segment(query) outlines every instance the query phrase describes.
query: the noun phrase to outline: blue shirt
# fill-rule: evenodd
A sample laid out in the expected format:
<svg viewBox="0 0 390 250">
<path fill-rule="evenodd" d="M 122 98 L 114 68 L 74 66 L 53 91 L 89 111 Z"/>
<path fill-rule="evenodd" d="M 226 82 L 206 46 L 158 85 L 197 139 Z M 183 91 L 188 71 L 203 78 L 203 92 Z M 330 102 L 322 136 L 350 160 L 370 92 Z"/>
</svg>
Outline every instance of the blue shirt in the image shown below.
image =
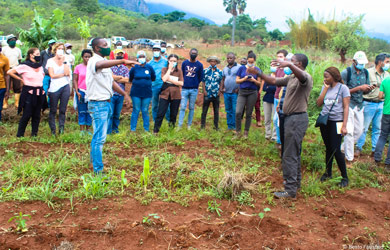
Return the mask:
<svg viewBox="0 0 390 250">
<path fill-rule="evenodd" d="M 243 78 L 248 75 L 252 75 L 253 78 L 257 80 L 258 76 L 262 71 L 257 67 L 253 67 L 258 70 L 259 73 L 259 74 L 249 74 L 247 72 L 247 67 L 244 65 L 240 67 L 237 73 L 237 77 L 238 76 L 241 78 Z M 249 89 L 258 90 L 258 86 L 254 83 L 250 81 L 244 81 L 244 82 L 240 84 L 240 89 Z"/>
<path fill-rule="evenodd" d="M 132 86 L 131 90 L 130 95 L 131 96 L 142 98 L 151 98 L 152 96 L 152 83 L 156 78 L 155 72 L 154 70 L 150 65 L 146 64 L 145 66 L 137 65 L 134 66 L 130 71 L 129 77 L 129 81 L 132 82 Z"/>
<path fill-rule="evenodd" d="M 263 98 L 263 101 L 269 103 L 273 104 L 274 102 L 274 96 L 276 91 L 276 87 L 275 85 L 271 85 L 266 83 L 264 83 L 263 87 L 263 91 L 266 92 L 266 93 Z"/>
<path fill-rule="evenodd" d="M 204 77 L 203 66 L 199 61 L 193 62 L 188 61 L 190 60 L 186 60 L 182 63 L 183 81 L 184 79 L 183 89 L 196 89 L 199 87 L 199 83 L 203 80 Z"/>
<path fill-rule="evenodd" d="M 162 57 L 157 61 L 154 60 L 156 59 L 151 60 L 148 64 L 149 65 L 154 69 L 156 77 L 155 81 L 152 82 L 152 88 L 161 88 L 163 84 L 161 73 L 162 68 L 167 67 L 168 65 L 168 61 L 163 57 Z"/>
<path fill-rule="evenodd" d="M 242 66 L 235 63 L 231 68 L 228 66 L 226 66 L 223 70 L 223 75 L 225 78 L 224 83 L 225 93 L 233 93 L 239 86 L 236 82 L 237 73 L 239 69 Z"/>
<path fill-rule="evenodd" d="M 111 67 L 111 69 L 114 75 L 125 77 L 128 77 L 129 75 L 129 70 L 126 66 L 122 65 L 118 65 Z M 116 82 L 123 90 L 125 90 L 125 84 Z M 114 95 L 122 95 L 115 91 L 114 90 Z"/>
<path fill-rule="evenodd" d="M 213 66 L 210 66 L 204 70 L 204 76 L 203 81 L 205 84 L 205 88 L 207 92 L 207 97 L 217 97 L 219 92 L 220 86 L 220 84 L 222 80 L 223 72 L 215 66 L 214 71 L 212 67 Z"/>
</svg>

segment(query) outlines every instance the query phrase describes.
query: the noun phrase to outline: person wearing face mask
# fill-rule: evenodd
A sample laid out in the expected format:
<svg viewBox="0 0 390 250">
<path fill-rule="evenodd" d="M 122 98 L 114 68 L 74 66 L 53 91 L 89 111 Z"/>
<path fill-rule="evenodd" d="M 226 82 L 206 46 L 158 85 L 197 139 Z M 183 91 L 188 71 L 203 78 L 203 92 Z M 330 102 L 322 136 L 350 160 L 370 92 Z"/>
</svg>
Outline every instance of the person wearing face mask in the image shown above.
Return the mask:
<svg viewBox="0 0 390 250">
<path fill-rule="evenodd" d="M 223 76 L 221 84 L 221 89 L 224 96 L 225 109 L 226 113 L 228 130 L 235 130 L 236 126 L 235 119 L 235 115 L 237 99 L 239 89 L 239 85 L 236 83 L 237 73 L 240 67 L 242 67 L 235 62 L 236 56 L 232 51 L 227 54 L 227 66 L 223 70 Z"/>
<path fill-rule="evenodd" d="M 7 38 L 7 42 L 8 46 L 4 47 L 2 51 L 3 55 L 7 57 L 9 61 L 10 67 L 12 69 L 16 67 L 20 64 L 22 57 L 22 53 L 20 49 L 21 48 L 16 47 L 17 37 L 13 35 L 9 35 Z M 17 78 L 13 78 L 8 75 L 7 76 L 7 82 L 8 90 L 13 89 L 15 96 L 15 101 L 14 106 L 17 108 L 19 104 L 20 95 L 21 91 L 21 84 L 19 80 L 18 81 L 19 77 Z M 8 102 L 9 92 L 8 92 L 4 100 L 3 107 L 4 109 L 8 108 Z"/>
<path fill-rule="evenodd" d="M 10 68 L 10 66 L 8 58 L 2 54 L 2 45 L 0 41 L 0 123 L 1 121 L 1 114 L 3 107 L 3 101 L 6 95 L 8 95 L 8 94 L 9 88 L 8 90 L 8 85 L 6 84 L 7 72 Z"/>
<path fill-rule="evenodd" d="M 146 64 L 146 53 L 143 51 L 137 51 L 137 59 L 140 65 L 137 65 L 130 70 L 129 80 L 132 85 L 130 93 L 133 105 L 133 111 L 131 115 L 131 131 L 135 132 L 136 130 L 139 114 L 141 111 L 143 122 L 143 127 L 146 132 L 149 132 L 149 108 L 153 93 L 152 92 L 152 82 L 156 80 L 156 75 L 154 69 L 150 65 Z"/>
<path fill-rule="evenodd" d="M 63 43 L 56 43 L 53 47 L 53 52 L 55 56 L 47 61 L 46 67 L 48 70 L 51 81 L 48 91 L 50 106 L 49 120 L 49 124 L 51 131 L 52 135 L 56 135 L 56 117 L 58 104 L 59 102 L 59 132 L 60 134 L 64 133 L 64 129 L 66 112 L 69 99 L 70 95 L 70 77 L 71 71 L 69 63 L 65 58 L 65 47 Z"/>
<path fill-rule="evenodd" d="M 164 117 L 167 112 L 169 106 L 170 110 L 169 124 L 170 128 L 174 128 L 180 104 L 181 98 L 180 88 L 183 86 L 183 75 L 181 70 L 178 66 L 179 57 L 175 54 L 171 54 L 168 58 L 168 67 L 163 68 L 161 73 L 162 77 L 163 83 L 159 100 L 158 111 L 157 117 L 154 126 L 154 132 L 156 135 L 159 131 L 163 121 Z"/>
<path fill-rule="evenodd" d="M 161 72 L 163 68 L 167 67 L 168 63 L 166 59 L 161 56 L 161 49 L 160 45 L 156 44 L 155 44 L 152 49 L 153 53 L 153 59 L 148 62 L 148 65 L 152 67 L 154 70 L 156 75 L 156 79 L 152 82 L 152 115 L 153 121 L 155 121 L 157 116 L 159 100 L 159 97 L 163 83 L 162 76 Z M 169 113 L 169 108 L 168 110 L 168 115 Z"/>
<path fill-rule="evenodd" d="M 121 41 L 117 41 L 114 45 L 115 49 L 110 52 L 110 57 L 109 55 L 110 60 L 115 60 L 116 58 L 116 56 L 114 52 L 117 49 L 123 50 L 122 42 Z M 128 60 L 128 53 L 126 52 L 124 52 L 123 59 Z"/>
<path fill-rule="evenodd" d="M 344 142 L 341 147 L 342 151 L 344 151 L 347 162 L 347 166 L 350 167 L 354 158 L 354 149 L 355 145 L 363 132 L 364 126 L 364 118 L 363 97 L 363 93 L 367 93 L 373 89 L 374 87 L 370 85 L 369 73 L 365 68 L 365 66 L 368 62 L 366 55 L 363 51 L 359 51 L 354 54 L 353 60 L 353 64 L 349 67 L 342 71 L 341 75 L 344 82 L 350 90 L 351 95 L 349 107 L 348 128 L 347 127 L 348 132 L 344 139 Z"/>
<path fill-rule="evenodd" d="M 120 116 L 122 109 L 124 100 L 124 96 L 119 93 L 115 91 L 111 99 L 111 103 L 112 115 L 109 122 L 107 134 L 115 133 L 113 134 L 119 133 Z M 127 66 L 123 65 L 116 65 L 111 68 L 115 82 L 120 86 L 123 91 L 125 91 L 125 84 L 129 82 L 129 70 Z M 120 49 L 116 49 L 114 52 L 117 60 L 123 59 L 124 55 L 124 51 Z"/>
<path fill-rule="evenodd" d="M 8 72 L 12 77 L 19 79 L 22 84 L 22 90 L 20 102 L 18 109 L 18 113 L 22 112 L 22 116 L 19 122 L 17 133 L 17 137 L 23 137 L 30 118 L 32 129 L 31 136 L 36 137 L 38 134 L 38 130 L 40 122 L 41 111 L 47 108 L 47 102 L 43 86 L 44 71 L 41 63 L 40 52 L 38 48 L 30 48 L 27 52 L 26 60 L 19 65 Z"/>
<path fill-rule="evenodd" d="M 215 130 L 219 129 L 218 123 L 219 121 L 219 108 L 220 104 L 221 84 L 223 73 L 220 69 L 216 68 L 218 63 L 219 65 L 220 61 L 216 56 L 212 56 L 207 59 L 208 64 L 210 62 L 210 66 L 204 70 L 204 77 L 202 81 L 202 87 L 204 96 L 202 112 L 201 117 L 201 129 L 204 129 L 206 124 L 206 118 L 209 107 L 211 102 L 213 104 L 214 116 L 214 126 Z"/>
<path fill-rule="evenodd" d="M 74 66 L 75 62 L 75 57 L 72 53 L 72 46 L 73 48 L 72 44 L 68 43 L 65 43 L 65 57 L 66 61 L 68 61 L 70 65 L 71 69 L 72 70 Z"/>
<path fill-rule="evenodd" d="M 183 61 L 181 68 L 183 73 L 184 81 L 181 94 L 182 96 L 180 108 L 178 127 L 181 128 L 183 124 L 185 115 L 185 111 L 187 107 L 187 103 L 189 103 L 189 110 L 187 126 L 188 129 L 191 129 L 192 122 L 194 114 L 195 104 L 197 98 L 199 85 L 203 78 L 204 77 L 203 64 L 196 59 L 198 55 L 198 51 L 196 48 L 192 48 L 189 53 L 190 59 Z"/>
<path fill-rule="evenodd" d="M 103 147 L 106 140 L 109 120 L 111 116 L 111 108 L 110 101 L 114 90 L 124 96 L 125 105 L 129 108 L 130 104 L 130 96 L 114 81 L 111 66 L 124 64 L 130 66 L 137 64 L 137 62 L 123 59 L 115 60 L 108 60 L 104 58 L 109 56 L 111 51 L 106 40 L 99 37 L 93 39 L 91 43 L 94 54 L 88 61 L 86 75 L 86 96 L 88 100 L 88 110 L 92 118 L 93 130 L 93 134 L 91 142 L 90 160 L 91 160 L 93 167 L 93 172 L 96 174 L 100 174 L 104 175 L 103 152 Z"/>
<path fill-rule="evenodd" d="M 169 57 L 168 56 L 167 51 L 167 43 L 163 41 L 160 43 L 161 49 L 161 56 L 165 58 Z"/>
<path fill-rule="evenodd" d="M 54 52 L 53 54 L 52 52 L 52 48 L 56 42 L 56 40 L 52 39 L 48 41 L 48 47 L 47 49 L 40 52 L 41 56 L 41 61 L 43 69 L 44 69 L 45 75 L 43 82 L 43 86 L 45 93 L 47 93 L 50 85 L 50 81 L 51 81 L 49 73 L 46 67 L 47 61 L 51 58 L 55 56 Z"/>
<path fill-rule="evenodd" d="M 258 89 L 261 84 L 260 76 L 261 72 L 261 69 L 255 66 L 256 60 L 256 56 L 252 51 L 248 51 L 247 63 L 245 66 L 241 66 L 238 71 L 236 81 L 240 86 L 237 102 L 235 117 L 236 117 L 236 129 L 237 137 L 241 136 L 241 123 L 244 109 L 246 113 L 246 118 L 244 132 L 244 137 L 247 139 L 251 123 L 253 110 L 257 99 Z"/>
<path fill-rule="evenodd" d="M 376 144 L 380 135 L 380 130 L 383 111 L 384 99 L 379 99 L 379 91 L 382 80 L 389 76 L 390 74 L 388 71 L 390 67 L 390 54 L 382 53 L 377 55 L 375 61 L 375 67 L 368 69 L 370 84 L 373 88 L 371 91 L 363 95 L 364 119 L 364 129 L 362 134 L 358 140 L 355 153 L 358 156 L 362 150 L 366 139 L 366 135 L 371 123 L 372 134 L 371 132 L 371 157 L 375 156 L 374 155 Z"/>
</svg>

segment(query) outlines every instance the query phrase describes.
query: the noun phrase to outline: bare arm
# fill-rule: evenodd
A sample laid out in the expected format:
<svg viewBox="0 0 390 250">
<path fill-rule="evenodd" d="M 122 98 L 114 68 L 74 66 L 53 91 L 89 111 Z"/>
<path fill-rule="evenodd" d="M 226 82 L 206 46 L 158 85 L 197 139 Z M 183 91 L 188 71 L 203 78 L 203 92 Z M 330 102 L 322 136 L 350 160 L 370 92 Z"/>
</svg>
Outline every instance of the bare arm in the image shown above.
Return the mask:
<svg viewBox="0 0 390 250">
<path fill-rule="evenodd" d="M 5 73 L 4 76 L 5 79 L 7 74 L 13 78 L 18 80 L 21 81 L 23 87 L 24 83 L 23 79 L 19 76 L 18 77 L 16 69 L 11 69 L 6 72 L 3 73 Z M 7 86 L 6 86 L 9 91 L 10 85 L 10 81 L 8 78 L 7 82 Z"/>
<path fill-rule="evenodd" d="M 247 79 L 248 81 L 248 76 L 243 77 L 245 78 L 240 78 L 238 75 L 236 78 L 236 83 L 239 84 L 240 84 L 246 81 Z"/>
<path fill-rule="evenodd" d="M 204 96 L 207 96 L 207 92 L 205 87 L 205 83 L 206 82 L 202 81 L 202 87 Z"/>
<path fill-rule="evenodd" d="M 97 62 L 95 67 L 96 71 L 100 69 L 107 68 L 111 68 L 113 66 L 124 64 L 128 65 L 132 65 L 139 64 L 138 62 L 130 60 L 120 59 L 122 60 L 102 60 Z"/>
<path fill-rule="evenodd" d="M 324 101 L 324 99 L 329 88 L 329 85 L 326 85 L 324 82 L 324 88 L 317 100 L 316 103 L 318 107 L 321 107 L 323 105 Z"/>
<path fill-rule="evenodd" d="M 124 99 L 126 107 L 130 107 L 130 98 L 128 94 L 114 81 L 112 86 L 113 90 L 120 94 L 124 96 Z"/>
<path fill-rule="evenodd" d="M 260 77 L 266 82 L 269 84 L 274 85 L 276 85 L 276 78 L 272 76 L 269 76 L 263 73 L 261 73 Z"/>
<path fill-rule="evenodd" d="M 383 99 L 384 97 L 384 92 L 380 91 L 378 97 L 379 99 Z"/>
</svg>

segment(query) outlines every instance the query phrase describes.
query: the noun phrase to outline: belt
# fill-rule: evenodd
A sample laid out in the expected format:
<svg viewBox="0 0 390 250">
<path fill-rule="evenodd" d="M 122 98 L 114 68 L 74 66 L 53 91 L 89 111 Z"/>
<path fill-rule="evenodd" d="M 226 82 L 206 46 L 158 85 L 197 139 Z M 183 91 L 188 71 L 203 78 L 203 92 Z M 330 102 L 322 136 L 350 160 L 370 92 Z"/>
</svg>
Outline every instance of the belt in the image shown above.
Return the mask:
<svg viewBox="0 0 390 250">
<path fill-rule="evenodd" d="M 296 113 L 286 114 L 283 116 L 290 116 L 304 114 L 307 112 L 294 112 Z"/>
<path fill-rule="evenodd" d="M 256 89 L 250 88 L 241 88 L 241 90 L 251 90 L 256 91 Z"/>
<path fill-rule="evenodd" d="M 384 101 L 381 100 L 367 99 L 364 98 L 363 101 L 374 103 L 380 103 Z"/>
<path fill-rule="evenodd" d="M 90 100 L 88 101 L 97 102 L 111 102 L 111 99 L 106 99 L 108 100 Z"/>
</svg>

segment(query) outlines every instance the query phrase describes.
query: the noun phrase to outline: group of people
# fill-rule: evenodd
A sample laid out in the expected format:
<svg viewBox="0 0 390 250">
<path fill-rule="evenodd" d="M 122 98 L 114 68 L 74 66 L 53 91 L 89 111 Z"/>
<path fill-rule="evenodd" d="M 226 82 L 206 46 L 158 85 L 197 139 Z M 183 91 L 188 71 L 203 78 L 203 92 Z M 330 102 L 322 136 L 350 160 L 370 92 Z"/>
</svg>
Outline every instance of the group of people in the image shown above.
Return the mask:
<svg viewBox="0 0 390 250">
<path fill-rule="evenodd" d="M 241 123 L 245 115 L 244 137 L 248 137 L 253 113 L 256 109 L 257 126 L 261 126 L 260 103 L 263 102 L 265 138 L 276 142 L 281 151 L 284 186 L 284 191 L 275 192 L 276 197 L 294 198 L 301 185 L 301 162 L 302 142 L 309 123 L 307 111 L 308 99 L 313 86 L 313 79 L 305 70 L 309 62 L 305 54 L 290 54 L 285 50 L 279 50 L 270 66 L 271 75 L 266 74 L 256 66 L 256 54 L 252 51 L 238 64 L 234 53 L 227 53 L 227 65 L 221 70 L 216 66 L 222 62 L 215 56 L 207 57 L 208 67 L 204 69 L 202 63 L 197 60 L 198 50 L 194 48 L 189 51 L 189 59 L 183 61 L 180 68 L 178 55 L 166 53 L 166 44 L 153 45 L 153 57 L 148 61 L 147 54 L 142 50 L 137 52 L 137 60 L 128 60 L 129 56 L 118 42 L 112 52 L 105 39 L 95 38 L 91 42 L 92 50 L 86 49 L 81 52 L 82 63 L 76 66 L 71 45 L 49 40 L 48 49 L 40 52 L 37 48 L 28 49 L 25 61 L 21 63 L 21 55 L 8 58 L 6 53 L 0 53 L 0 102 L 9 95 L 10 83 L 20 83 L 21 95 L 17 101 L 18 111 L 23 113 L 19 123 L 17 137 L 23 137 L 28 121 L 32 118 L 32 136 L 37 136 L 41 111 L 50 106 L 49 125 L 53 136 L 57 131 L 55 119 L 59 108 L 59 134 L 64 132 L 66 109 L 73 88 L 81 133 L 90 133 L 89 128 L 93 125 L 93 134 L 91 144 L 91 160 L 95 174 L 103 172 L 102 149 L 108 133 L 119 133 L 120 116 L 123 105 L 133 104 L 129 130 L 136 131 L 139 114 L 141 111 L 144 131 L 150 130 L 149 109 L 151 103 L 154 134 L 158 134 L 165 117 L 171 128 L 175 127 L 177 116 L 179 129 L 183 126 L 186 111 L 188 106 L 187 128 L 191 129 L 199 86 L 202 90 L 203 100 L 200 128 L 204 130 L 209 106 L 213 103 L 214 117 L 214 129 L 219 130 L 219 116 L 220 98 L 223 94 L 225 104 L 227 128 L 240 137 L 242 132 Z M 348 186 L 347 165 L 361 152 L 369 127 L 372 123 L 372 151 L 376 162 L 381 162 L 383 149 L 390 131 L 390 76 L 387 71 L 390 65 L 390 54 L 381 54 L 376 57 L 374 68 L 366 70 L 367 58 L 364 52 L 359 51 L 355 54 L 352 65 L 340 73 L 336 67 L 327 68 L 324 73 L 324 83 L 316 104 L 323 107 L 320 114 L 328 116 L 327 122 L 319 127 L 326 149 L 326 169 L 320 180 L 325 181 L 332 178 L 332 162 L 335 157 L 342 176 L 340 187 Z M 390 170 L 390 150 L 385 162 L 385 169 Z M 8 41 L 9 49 L 15 48 L 13 41 L 17 37 L 10 37 Z M 131 83 L 130 94 L 126 93 L 127 83 Z"/>
</svg>

